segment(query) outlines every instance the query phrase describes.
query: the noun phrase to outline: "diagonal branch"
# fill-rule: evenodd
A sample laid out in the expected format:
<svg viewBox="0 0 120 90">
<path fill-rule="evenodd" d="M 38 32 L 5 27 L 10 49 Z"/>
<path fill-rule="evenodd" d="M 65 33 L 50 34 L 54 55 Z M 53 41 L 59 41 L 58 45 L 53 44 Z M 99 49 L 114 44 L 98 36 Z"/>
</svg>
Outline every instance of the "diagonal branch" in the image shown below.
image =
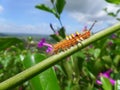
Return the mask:
<svg viewBox="0 0 120 90">
<path fill-rule="evenodd" d="M 113 33 L 114 32 L 120 30 L 120 23 L 116 24 L 115 25 L 108 28 L 93 35 L 89 38 L 83 41 L 77 45 L 76 45 L 65 51 L 58 54 L 52 56 L 33 66 L 16 75 L 7 80 L 2 82 L 1 84 L 0 82 L 0 90 L 4 90 L 9 89 L 18 85 L 30 79 L 36 75 L 42 72 L 55 64 L 65 58 L 80 50 L 81 49 L 90 44 L 93 42 L 94 42 L 104 37 L 105 36 L 106 36 Z"/>
</svg>

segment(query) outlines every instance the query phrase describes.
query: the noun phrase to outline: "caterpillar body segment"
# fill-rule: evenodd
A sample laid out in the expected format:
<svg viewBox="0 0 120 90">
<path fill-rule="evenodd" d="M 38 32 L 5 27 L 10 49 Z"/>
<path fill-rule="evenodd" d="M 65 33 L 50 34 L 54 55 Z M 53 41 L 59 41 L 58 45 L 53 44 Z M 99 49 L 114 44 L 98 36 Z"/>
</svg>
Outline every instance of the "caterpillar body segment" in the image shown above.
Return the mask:
<svg viewBox="0 0 120 90">
<path fill-rule="evenodd" d="M 53 52 L 55 53 L 59 53 L 57 52 L 63 51 L 70 48 L 70 47 L 75 45 L 84 40 L 90 37 L 91 34 L 89 30 L 84 31 L 82 34 L 81 34 L 77 32 L 75 33 L 77 34 L 70 34 L 72 35 L 65 37 L 67 38 L 55 44 L 53 44 Z"/>
<path fill-rule="evenodd" d="M 75 45 L 88 38 L 91 36 L 91 32 L 90 32 L 96 22 L 97 21 L 95 21 L 90 28 L 91 29 L 88 29 L 85 27 L 82 33 L 77 32 L 74 34 L 72 34 L 70 35 L 65 37 L 67 38 L 61 41 L 56 44 L 53 44 L 53 53 L 58 53 L 59 51 L 63 51 L 70 48 L 71 47 Z"/>
</svg>

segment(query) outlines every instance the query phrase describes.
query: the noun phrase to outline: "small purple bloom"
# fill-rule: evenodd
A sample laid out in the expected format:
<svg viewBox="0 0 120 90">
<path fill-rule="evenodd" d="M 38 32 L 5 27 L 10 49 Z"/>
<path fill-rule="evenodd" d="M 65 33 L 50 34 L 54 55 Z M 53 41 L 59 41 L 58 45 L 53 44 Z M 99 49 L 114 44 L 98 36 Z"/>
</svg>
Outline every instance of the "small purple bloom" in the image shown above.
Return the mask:
<svg viewBox="0 0 120 90">
<path fill-rule="evenodd" d="M 113 39 L 114 39 L 118 37 L 114 34 L 112 34 L 111 37 Z"/>
<path fill-rule="evenodd" d="M 101 73 L 100 74 L 105 77 L 108 78 L 110 77 L 110 73 L 113 71 L 110 69 L 108 71 Z"/>
<path fill-rule="evenodd" d="M 39 48 L 43 47 L 46 40 L 44 39 L 46 38 L 43 38 L 39 41 L 38 46 Z"/>
<path fill-rule="evenodd" d="M 39 41 L 38 46 L 40 48 L 42 48 L 44 46 L 48 47 L 46 51 L 47 53 L 51 52 L 53 48 L 51 44 L 47 43 L 46 42 L 45 38 L 43 38 Z"/>
<path fill-rule="evenodd" d="M 52 47 L 48 47 L 46 51 L 47 53 L 51 52 L 53 48 Z"/>
<path fill-rule="evenodd" d="M 99 80 L 98 80 L 95 82 L 99 85 L 101 85 L 103 83 Z"/>
<path fill-rule="evenodd" d="M 57 35 L 59 35 L 59 32 L 57 31 L 54 33 Z"/>
<path fill-rule="evenodd" d="M 90 43 L 89 48 L 93 48 L 93 45 L 91 44 Z"/>
<path fill-rule="evenodd" d="M 109 79 L 112 85 L 116 84 L 115 83 L 115 80 L 111 78 Z"/>
<path fill-rule="evenodd" d="M 112 40 L 111 42 L 110 40 L 108 43 L 109 46 L 112 46 L 113 44 Z"/>
<path fill-rule="evenodd" d="M 115 80 L 110 77 L 110 73 L 113 71 L 110 69 L 108 71 L 101 73 L 100 73 L 98 77 L 101 78 L 102 76 L 109 79 L 110 82 L 113 86 L 115 84 Z M 99 80 L 96 80 L 96 82 L 99 86 L 100 85 L 103 83 Z"/>
</svg>

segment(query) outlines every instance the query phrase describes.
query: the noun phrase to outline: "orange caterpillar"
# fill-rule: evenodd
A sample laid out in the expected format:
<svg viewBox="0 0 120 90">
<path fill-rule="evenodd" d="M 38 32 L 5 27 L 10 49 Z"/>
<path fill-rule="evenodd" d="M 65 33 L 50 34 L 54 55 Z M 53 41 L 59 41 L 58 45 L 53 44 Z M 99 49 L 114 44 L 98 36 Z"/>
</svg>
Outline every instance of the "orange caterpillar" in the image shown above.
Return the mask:
<svg viewBox="0 0 120 90">
<path fill-rule="evenodd" d="M 62 50 L 62 51 L 67 49 L 71 47 L 72 46 L 73 46 L 86 39 L 90 37 L 91 36 L 91 32 L 90 31 L 94 25 L 96 21 L 95 21 L 91 27 L 90 29 L 85 28 L 82 33 L 75 32 L 77 33 L 75 34 L 70 34 L 72 35 L 65 37 L 67 38 L 61 41 L 56 44 L 53 45 L 53 49 L 52 52 L 57 53 Z"/>
</svg>

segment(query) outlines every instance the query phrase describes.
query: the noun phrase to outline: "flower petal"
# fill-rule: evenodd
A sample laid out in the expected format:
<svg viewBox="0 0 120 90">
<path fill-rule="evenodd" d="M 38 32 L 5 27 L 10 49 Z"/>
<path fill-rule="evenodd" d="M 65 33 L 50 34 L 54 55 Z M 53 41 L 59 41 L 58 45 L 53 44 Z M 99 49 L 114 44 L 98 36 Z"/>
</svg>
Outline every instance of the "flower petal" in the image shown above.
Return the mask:
<svg viewBox="0 0 120 90">
<path fill-rule="evenodd" d="M 52 51 L 52 48 L 50 47 L 48 47 L 46 51 L 48 53 Z"/>
<path fill-rule="evenodd" d="M 96 80 L 96 82 L 99 86 L 100 85 L 103 83 L 99 80 Z"/>
<path fill-rule="evenodd" d="M 115 84 L 115 80 L 111 78 L 110 77 L 110 81 L 113 86 Z"/>
<path fill-rule="evenodd" d="M 46 42 L 45 38 L 43 38 L 39 41 L 38 46 L 40 48 L 44 46 L 43 44 L 45 43 L 45 40 Z"/>
</svg>

